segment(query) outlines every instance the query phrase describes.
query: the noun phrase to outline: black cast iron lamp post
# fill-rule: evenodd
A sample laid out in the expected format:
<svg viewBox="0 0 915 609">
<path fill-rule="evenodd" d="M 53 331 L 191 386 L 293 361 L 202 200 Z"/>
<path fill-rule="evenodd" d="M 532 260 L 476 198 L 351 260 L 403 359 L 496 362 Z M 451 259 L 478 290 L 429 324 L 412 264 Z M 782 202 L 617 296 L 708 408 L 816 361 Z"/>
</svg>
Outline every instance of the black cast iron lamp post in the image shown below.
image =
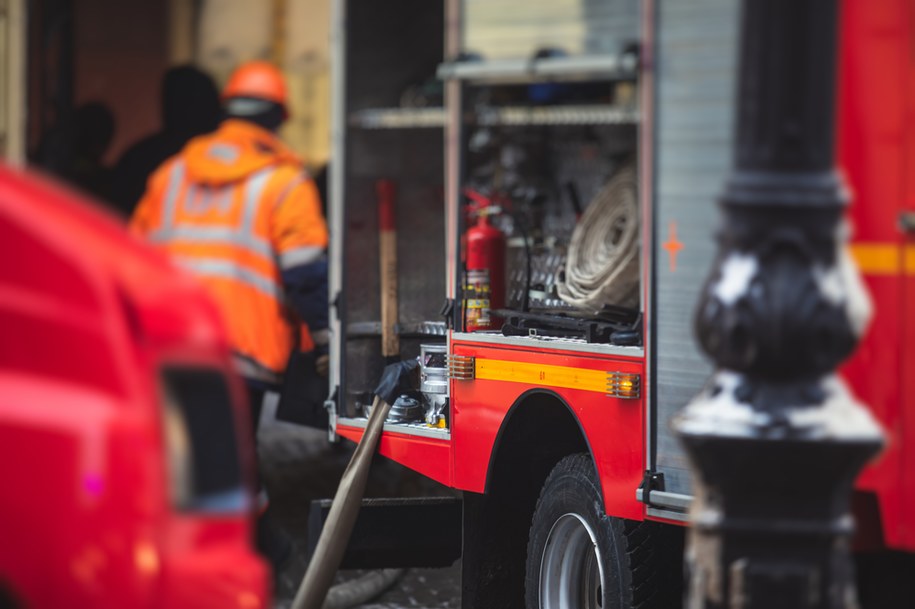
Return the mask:
<svg viewBox="0 0 915 609">
<path fill-rule="evenodd" d="M 834 170 L 834 132 L 837 0 L 743 0 L 735 163 L 721 199 L 724 221 L 719 237 L 719 254 L 696 311 L 696 329 L 700 344 L 718 368 L 705 389 L 675 419 L 674 426 L 692 462 L 696 492 L 686 559 L 690 575 L 687 609 L 856 608 L 849 543 L 853 527 L 848 498 L 858 471 L 883 443 L 879 426 L 836 374 L 836 368 L 854 349 L 870 318 L 869 300 L 846 249 L 842 217 L 848 196 L 840 175 Z"/>
</svg>

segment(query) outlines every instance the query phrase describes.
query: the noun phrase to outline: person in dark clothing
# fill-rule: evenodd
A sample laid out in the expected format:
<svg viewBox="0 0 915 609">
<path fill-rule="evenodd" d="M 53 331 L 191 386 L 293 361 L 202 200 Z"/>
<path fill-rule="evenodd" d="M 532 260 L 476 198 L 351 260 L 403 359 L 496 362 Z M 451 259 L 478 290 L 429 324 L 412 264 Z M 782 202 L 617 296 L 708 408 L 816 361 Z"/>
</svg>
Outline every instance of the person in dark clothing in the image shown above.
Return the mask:
<svg viewBox="0 0 915 609">
<path fill-rule="evenodd" d="M 208 75 L 193 66 L 181 66 L 170 69 L 164 77 L 162 89 L 162 127 L 160 131 L 141 140 L 129 148 L 116 164 L 113 174 L 112 200 L 118 211 L 126 217 L 130 216 L 146 189 L 149 176 L 168 158 L 178 153 L 191 138 L 214 131 L 222 120 L 222 110 L 217 87 Z"/>
<path fill-rule="evenodd" d="M 34 162 L 50 173 L 101 199 L 108 199 L 110 195 L 110 169 L 104 166 L 102 159 L 112 140 L 115 130 L 115 119 L 110 109 L 101 102 L 89 102 L 80 106 L 66 119 L 61 121 L 49 130 L 42 139 Z"/>
<path fill-rule="evenodd" d="M 71 181 L 81 189 L 103 200 L 109 200 L 111 187 L 111 170 L 103 164 L 102 159 L 109 147 L 115 131 L 115 120 L 111 111 L 103 103 L 87 103 L 76 110 L 75 155 L 71 172 Z"/>
</svg>

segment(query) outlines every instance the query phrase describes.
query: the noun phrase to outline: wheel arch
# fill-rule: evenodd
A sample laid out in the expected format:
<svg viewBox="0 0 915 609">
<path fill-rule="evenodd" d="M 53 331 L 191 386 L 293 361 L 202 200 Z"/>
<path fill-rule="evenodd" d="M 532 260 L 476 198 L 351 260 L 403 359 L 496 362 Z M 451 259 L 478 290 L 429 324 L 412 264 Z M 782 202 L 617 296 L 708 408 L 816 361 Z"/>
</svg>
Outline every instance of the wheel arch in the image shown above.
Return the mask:
<svg viewBox="0 0 915 609">
<path fill-rule="evenodd" d="M 538 388 L 527 391 L 518 396 L 509 409 L 496 436 L 489 459 L 483 494 L 464 493 L 464 542 L 462 564 L 462 593 L 466 599 L 464 606 L 501 607 L 511 609 L 522 606 L 525 577 L 525 568 L 530 527 L 537 501 L 546 478 L 559 461 L 570 454 L 587 453 L 593 463 L 594 456 L 580 421 L 569 404 L 552 390 Z"/>
<path fill-rule="evenodd" d="M 517 397 L 509 409 L 495 438 L 486 472 L 485 493 L 490 494 L 509 468 L 529 461 L 529 457 L 535 453 L 545 463 L 551 462 L 537 485 L 539 489 L 552 467 L 564 457 L 579 452 L 587 452 L 597 472 L 597 467 L 588 437 L 580 421 L 567 401 L 554 391 L 539 388 L 526 391 Z M 534 447 L 550 449 L 545 452 L 526 450 Z"/>
</svg>

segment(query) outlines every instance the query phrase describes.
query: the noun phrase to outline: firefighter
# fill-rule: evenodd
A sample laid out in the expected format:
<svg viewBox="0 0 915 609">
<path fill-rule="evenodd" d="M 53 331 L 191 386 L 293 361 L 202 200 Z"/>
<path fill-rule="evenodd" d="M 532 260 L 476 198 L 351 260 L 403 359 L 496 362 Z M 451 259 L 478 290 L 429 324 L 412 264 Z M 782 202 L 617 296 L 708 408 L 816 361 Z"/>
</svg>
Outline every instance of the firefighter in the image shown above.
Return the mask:
<svg viewBox="0 0 915 609">
<path fill-rule="evenodd" d="M 287 116 L 288 94 L 282 74 L 269 63 L 256 61 L 242 65 L 232 74 L 222 95 L 227 117 L 215 132 L 192 139 L 181 152 L 164 163 L 150 178 L 146 191 L 131 220 L 131 229 L 165 249 L 179 264 L 201 278 L 219 306 L 230 333 L 238 370 L 248 383 L 255 431 L 265 390 L 277 389 L 300 328 L 288 309 L 309 327 L 304 342 L 314 344 L 319 369 L 327 371 L 327 230 L 316 188 L 305 172 L 301 161 L 275 134 Z M 266 552 L 275 566 L 281 561 L 269 547 Z"/>
</svg>

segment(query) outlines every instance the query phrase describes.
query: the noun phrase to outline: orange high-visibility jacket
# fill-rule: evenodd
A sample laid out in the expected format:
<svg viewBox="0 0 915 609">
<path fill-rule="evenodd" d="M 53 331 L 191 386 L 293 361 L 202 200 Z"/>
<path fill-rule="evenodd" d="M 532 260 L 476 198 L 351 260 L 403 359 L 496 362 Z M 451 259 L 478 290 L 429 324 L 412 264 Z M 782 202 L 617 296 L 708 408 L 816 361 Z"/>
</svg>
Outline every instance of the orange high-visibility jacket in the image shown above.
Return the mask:
<svg viewBox="0 0 915 609">
<path fill-rule="evenodd" d="M 316 188 L 304 171 L 301 161 L 272 133 L 246 121 L 226 120 L 215 133 L 196 138 L 154 173 L 130 223 L 132 230 L 164 248 L 181 265 L 201 277 L 223 313 L 244 376 L 273 382 L 285 367 L 293 344 L 293 328 L 289 323 L 284 300 L 282 270 L 323 261 L 328 235 Z M 312 327 L 316 342 L 327 330 Z"/>
</svg>

